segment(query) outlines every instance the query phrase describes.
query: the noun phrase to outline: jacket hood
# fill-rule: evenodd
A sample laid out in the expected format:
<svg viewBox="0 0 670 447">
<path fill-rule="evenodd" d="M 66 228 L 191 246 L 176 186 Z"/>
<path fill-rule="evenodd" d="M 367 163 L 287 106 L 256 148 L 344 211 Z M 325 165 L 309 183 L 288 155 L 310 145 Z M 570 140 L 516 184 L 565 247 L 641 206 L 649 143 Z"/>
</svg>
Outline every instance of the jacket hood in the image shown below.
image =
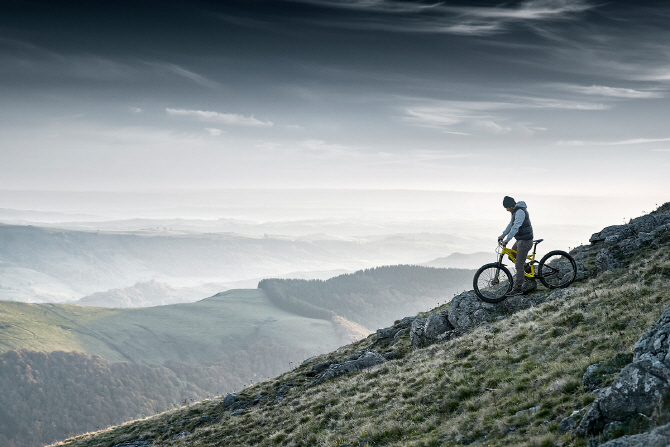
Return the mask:
<svg viewBox="0 0 670 447">
<path fill-rule="evenodd" d="M 524 201 L 520 201 L 516 203 L 515 208 L 516 209 L 526 209 L 527 207 L 526 203 Z"/>
</svg>

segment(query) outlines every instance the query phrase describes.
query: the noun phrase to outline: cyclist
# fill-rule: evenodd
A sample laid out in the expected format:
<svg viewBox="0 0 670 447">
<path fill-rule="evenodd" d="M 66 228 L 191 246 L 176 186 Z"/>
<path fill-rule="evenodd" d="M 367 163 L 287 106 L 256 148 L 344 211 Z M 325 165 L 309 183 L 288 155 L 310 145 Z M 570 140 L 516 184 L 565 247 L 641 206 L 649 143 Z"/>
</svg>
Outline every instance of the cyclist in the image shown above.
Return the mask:
<svg viewBox="0 0 670 447">
<path fill-rule="evenodd" d="M 526 204 L 523 201 L 517 202 L 509 196 L 505 196 L 503 202 L 503 206 L 512 214 L 510 222 L 498 240 L 504 247 L 513 237 L 517 240 L 511 248 L 517 252 L 515 265 L 516 271 L 516 276 L 513 287 L 507 296 L 515 296 L 524 294 L 522 288 L 525 281 L 524 268 L 526 257 L 533 245 L 533 231 Z"/>
</svg>

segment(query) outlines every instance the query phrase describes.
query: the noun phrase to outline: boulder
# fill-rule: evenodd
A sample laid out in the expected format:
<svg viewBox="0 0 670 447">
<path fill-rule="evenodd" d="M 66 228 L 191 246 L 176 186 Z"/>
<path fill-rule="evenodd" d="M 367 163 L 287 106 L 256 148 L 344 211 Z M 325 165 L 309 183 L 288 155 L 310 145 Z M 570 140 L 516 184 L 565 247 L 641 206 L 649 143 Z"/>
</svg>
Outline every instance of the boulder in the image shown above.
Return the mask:
<svg viewBox="0 0 670 447">
<path fill-rule="evenodd" d="M 406 332 L 406 330 L 410 328 L 417 317 L 405 317 L 399 321 L 391 327 L 388 328 L 378 329 L 376 333 L 376 337 L 377 341 L 382 341 L 389 342 L 391 345 L 396 343 L 401 335 Z"/>
<path fill-rule="evenodd" d="M 234 404 L 238 396 L 238 395 L 234 393 L 230 393 L 225 396 L 222 403 L 224 408 L 228 409 L 229 408 Z"/>
<path fill-rule="evenodd" d="M 371 367 L 382 363 L 386 361 L 386 359 L 374 350 L 370 350 L 358 356 L 354 359 L 345 361 L 344 363 L 332 365 L 318 377 L 309 384 L 311 386 L 316 385 L 326 380 L 346 374 L 355 371 Z"/>
<path fill-rule="evenodd" d="M 414 320 L 411 328 L 410 335 L 411 343 L 414 349 L 426 347 L 439 341 L 443 341 L 447 339 L 447 335 L 453 332 L 454 328 L 449 321 L 448 316 L 448 311 L 442 311 L 438 313 L 430 313 L 428 318 L 418 318 Z"/>
<path fill-rule="evenodd" d="M 599 274 L 605 271 L 623 267 L 624 263 L 613 253 L 613 251 L 607 248 L 602 248 L 598 253 L 595 259 L 595 263 L 596 273 Z"/>
<path fill-rule="evenodd" d="M 602 390 L 587 412 L 577 428 L 576 433 L 583 436 L 599 432 L 606 424 L 618 421 L 622 422 L 637 414 L 650 415 L 663 396 L 667 396 L 670 392 L 670 342 L 668 338 L 670 334 L 670 309 L 667 309 L 651 329 L 644 334 L 634 346 L 634 353 L 633 362 L 624 367 L 614 381 L 611 386 Z"/>
<path fill-rule="evenodd" d="M 605 228 L 599 232 L 593 234 L 589 240 L 593 244 L 600 242 L 605 242 L 609 244 L 613 244 L 623 239 L 634 236 L 633 228 L 629 225 L 615 225 L 613 226 L 609 226 Z"/>
<path fill-rule="evenodd" d="M 634 356 L 633 361 L 648 360 L 652 360 L 664 363 L 666 366 L 670 367 L 670 307 L 662 314 L 654 325 L 638 340 L 634 346 L 633 351 Z"/>
<path fill-rule="evenodd" d="M 535 294 L 521 295 L 507 298 L 499 303 L 493 304 L 484 302 L 477 297 L 474 291 L 469 291 L 460 294 L 452 299 L 448 312 L 448 319 L 456 332 L 463 333 L 487 322 L 494 321 L 503 318 L 509 314 L 540 304 L 547 301 L 547 297 Z M 535 280 L 527 280 L 524 285 L 524 292 L 534 290 L 537 286 Z"/>
<path fill-rule="evenodd" d="M 601 445 L 601 447 L 667 447 L 670 443 L 670 423 L 656 428 L 650 432 L 629 436 L 624 436 L 620 438 L 612 440 Z"/>
</svg>

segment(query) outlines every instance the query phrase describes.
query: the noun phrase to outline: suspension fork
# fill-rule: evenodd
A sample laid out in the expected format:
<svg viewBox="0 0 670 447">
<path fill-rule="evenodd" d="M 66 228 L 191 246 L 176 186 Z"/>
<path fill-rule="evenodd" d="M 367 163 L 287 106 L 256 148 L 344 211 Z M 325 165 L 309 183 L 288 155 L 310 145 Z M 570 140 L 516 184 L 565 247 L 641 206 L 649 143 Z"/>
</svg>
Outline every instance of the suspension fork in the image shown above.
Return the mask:
<svg viewBox="0 0 670 447">
<path fill-rule="evenodd" d="M 499 267 L 496 271 L 494 279 L 495 284 L 498 284 L 499 282 L 499 275 L 501 270 Z M 501 250 L 501 252 L 498 258 L 498 264 L 502 266 L 502 262 L 504 255 Z"/>
</svg>

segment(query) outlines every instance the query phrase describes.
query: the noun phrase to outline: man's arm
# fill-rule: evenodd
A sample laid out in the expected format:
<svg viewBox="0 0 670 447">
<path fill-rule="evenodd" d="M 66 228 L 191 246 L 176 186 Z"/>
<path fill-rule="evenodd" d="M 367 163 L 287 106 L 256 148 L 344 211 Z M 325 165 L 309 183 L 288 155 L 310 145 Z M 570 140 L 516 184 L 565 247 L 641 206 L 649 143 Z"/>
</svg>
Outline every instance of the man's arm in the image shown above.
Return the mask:
<svg viewBox="0 0 670 447">
<path fill-rule="evenodd" d="M 509 233 L 512 227 L 513 223 L 510 219 L 510 222 L 502 234 L 498 239 L 501 240 Z"/>
<path fill-rule="evenodd" d="M 516 213 L 513 225 L 510 221 L 511 228 L 507 237 L 505 243 L 509 242 L 516 234 L 525 219 L 526 213 L 520 208 Z"/>
</svg>

